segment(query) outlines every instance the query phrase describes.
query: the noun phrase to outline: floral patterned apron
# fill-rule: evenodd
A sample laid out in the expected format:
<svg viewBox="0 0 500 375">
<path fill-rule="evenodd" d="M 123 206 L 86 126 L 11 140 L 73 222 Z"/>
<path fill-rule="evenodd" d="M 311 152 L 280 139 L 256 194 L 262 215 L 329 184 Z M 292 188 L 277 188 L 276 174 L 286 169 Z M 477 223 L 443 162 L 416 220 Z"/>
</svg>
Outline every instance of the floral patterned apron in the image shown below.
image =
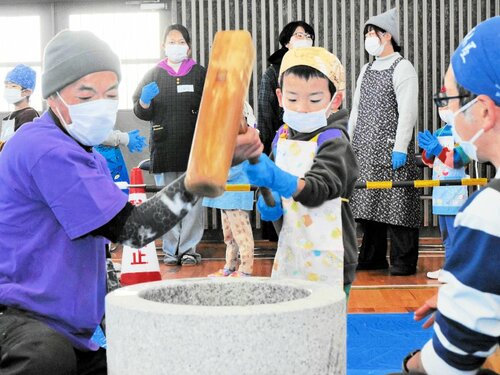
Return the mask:
<svg viewBox="0 0 500 375">
<path fill-rule="evenodd" d="M 330 200 L 317 207 L 307 207 L 291 198 L 282 198 L 283 212 L 283 225 L 279 236 L 278 247 L 272 271 L 272 278 L 293 278 L 323 282 L 343 288 L 344 251 L 342 237 L 341 206 L 341 198 Z M 277 143 L 276 164 L 284 170 L 298 177 L 303 177 L 310 168 L 317 151 L 317 136 L 310 141 L 299 141 L 280 138 Z"/>
</svg>

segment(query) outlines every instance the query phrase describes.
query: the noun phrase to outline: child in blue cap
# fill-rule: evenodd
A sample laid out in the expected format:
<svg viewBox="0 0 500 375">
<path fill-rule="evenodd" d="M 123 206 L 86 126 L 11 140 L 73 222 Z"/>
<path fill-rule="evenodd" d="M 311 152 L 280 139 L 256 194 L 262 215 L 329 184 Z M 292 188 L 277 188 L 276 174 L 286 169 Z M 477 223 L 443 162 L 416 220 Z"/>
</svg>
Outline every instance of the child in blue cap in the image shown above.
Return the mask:
<svg viewBox="0 0 500 375">
<path fill-rule="evenodd" d="M 2 119 L 2 124 L 0 138 L 0 151 L 4 144 L 14 133 L 19 127 L 28 122 L 31 122 L 34 118 L 39 117 L 39 113 L 29 105 L 29 100 L 34 90 L 36 81 L 36 72 L 29 66 L 22 64 L 18 64 L 10 71 L 7 74 L 4 81 L 4 98 L 8 104 L 13 104 L 15 108 L 9 115 Z"/>
</svg>

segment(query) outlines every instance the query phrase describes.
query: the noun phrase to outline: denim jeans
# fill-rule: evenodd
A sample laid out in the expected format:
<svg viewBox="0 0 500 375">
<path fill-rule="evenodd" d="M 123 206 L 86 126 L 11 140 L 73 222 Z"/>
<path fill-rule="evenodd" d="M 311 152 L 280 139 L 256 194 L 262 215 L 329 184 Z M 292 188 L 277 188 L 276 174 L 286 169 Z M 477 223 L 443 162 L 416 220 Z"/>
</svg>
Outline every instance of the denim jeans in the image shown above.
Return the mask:
<svg viewBox="0 0 500 375">
<path fill-rule="evenodd" d="M 201 241 L 204 232 L 202 199 L 199 199 L 195 206 L 191 210 L 179 223 L 163 236 L 163 250 L 166 258 L 177 258 L 184 254 L 191 254 L 195 252 L 197 244 Z M 167 173 L 154 174 L 155 181 L 157 186 L 168 185 L 182 175 L 185 172 L 165 172 Z"/>
<path fill-rule="evenodd" d="M 447 251 L 451 246 L 453 242 L 454 234 L 455 232 L 454 223 L 456 216 L 454 215 L 438 215 L 438 221 L 442 239 L 443 245 L 445 249 L 445 260 L 447 257 Z"/>
</svg>

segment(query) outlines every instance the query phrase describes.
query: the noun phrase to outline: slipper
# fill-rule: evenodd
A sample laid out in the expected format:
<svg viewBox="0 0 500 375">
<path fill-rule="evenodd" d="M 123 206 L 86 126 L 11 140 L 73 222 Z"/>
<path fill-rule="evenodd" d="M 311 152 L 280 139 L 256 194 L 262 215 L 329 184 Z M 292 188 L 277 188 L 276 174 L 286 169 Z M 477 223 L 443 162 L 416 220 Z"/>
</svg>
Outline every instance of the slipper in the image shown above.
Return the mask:
<svg viewBox="0 0 500 375">
<path fill-rule="evenodd" d="M 197 255 L 188 254 L 184 254 L 181 259 L 181 265 L 184 266 L 194 266 L 201 262 L 201 256 L 199 256 L 199 260 L 196 256 Z"/>
<path fill-rule="evenodd" d="M 234 271 L 235 270 L 225 269 L 227 268 L 223 268 L 221 269 L 220 269 L 214 273 L 209 274 L 208 277 L 226 277 L 231 275 Z"/>
<path fill-rule="evenodd" d="M 165 256 L 163 260 L 163 263 L 168 266 L 175 266 L 179 265 L 179 260 L 177 258 L 173 257 L 167 257 Z"/>
</svg>

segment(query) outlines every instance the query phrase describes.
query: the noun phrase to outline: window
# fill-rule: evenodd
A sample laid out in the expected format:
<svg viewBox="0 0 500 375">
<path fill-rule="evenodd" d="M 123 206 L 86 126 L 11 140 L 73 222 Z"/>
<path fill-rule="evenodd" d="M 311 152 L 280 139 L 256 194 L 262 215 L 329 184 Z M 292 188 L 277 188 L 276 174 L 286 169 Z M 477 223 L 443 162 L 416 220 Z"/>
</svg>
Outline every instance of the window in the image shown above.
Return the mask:
<svg viewBox="0 0 500 375">
<path fill-rule="evenodd" d="M 7 17 L 0 17 L 0 78 L 3 82 L 6 76 L 7 72 L 13 69 L 15 65 L 22 63 L 32 67 L 37 73 L 36 87 L 30 101 L 31 106 L 38 110 L 42 109 L 41 87 L 40 80 L 41 63 L 40 16 L 9 16 Z M 12 105 L 8 105 L 3 98 L 3 83 L 2 85 L 2 97 L 0 100 L 0 112 L 7 112 L 14 109 Z"/>
<path fill-rule="evenodd" d="M 84 14 L 70 15 L 69 22 L 69 28 L 73 30 L 89 30 L 108 43 L 121 60 L 122 76 L 119 92 L 120 100 L 119 109 L 132 109 L 132 95 L 145 73 L 157 63 L 160 58 L 160 45 L 159 14 L 155 12 L 140 13 L 128 13 Z"/>
</svg>

